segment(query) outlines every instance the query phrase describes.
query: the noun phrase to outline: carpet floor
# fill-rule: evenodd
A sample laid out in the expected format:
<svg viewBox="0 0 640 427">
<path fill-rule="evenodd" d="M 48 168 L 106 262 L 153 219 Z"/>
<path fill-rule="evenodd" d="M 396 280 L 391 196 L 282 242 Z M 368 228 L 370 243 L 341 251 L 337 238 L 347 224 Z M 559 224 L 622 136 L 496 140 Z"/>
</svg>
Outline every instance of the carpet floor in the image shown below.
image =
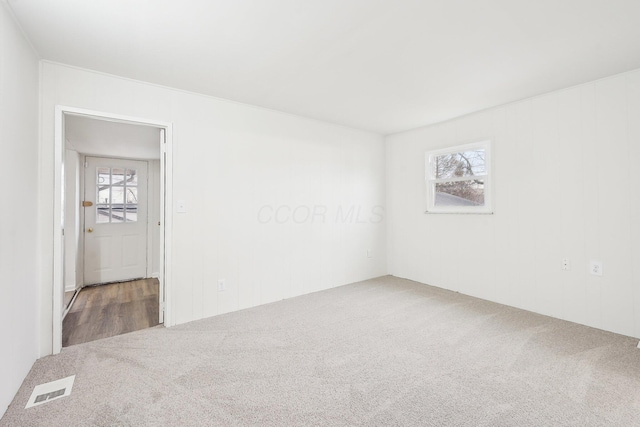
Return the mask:
<svg viewBox="0 0 640 427">
<path fill-rule="evenodd" d="M 0 423 L 4 426 L 200 426 L 208 425 L 317 426 L 640 426 L 640 350 L 636 349 L 637 340 L 412 282 L 387 276 L 169 328 L 157 327 L 63 349 L 61 354 L 38 359 Z M 23 409 L 35 385 L 76 374 L 72 395 L 29 409 Z"/>
</svg>

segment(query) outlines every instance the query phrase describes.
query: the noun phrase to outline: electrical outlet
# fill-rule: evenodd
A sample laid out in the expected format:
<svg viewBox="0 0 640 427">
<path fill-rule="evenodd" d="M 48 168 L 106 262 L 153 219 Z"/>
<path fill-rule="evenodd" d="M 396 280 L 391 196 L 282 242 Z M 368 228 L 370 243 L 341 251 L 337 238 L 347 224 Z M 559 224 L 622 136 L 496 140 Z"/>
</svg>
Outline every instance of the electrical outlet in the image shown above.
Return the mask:
<svg viewBox="0 0 640 427">
<path fill-rule="evenodd" d="M 221 292 L 226 290 L 226 283 L 225 279 L 219 279 L 218 282 L 218 291 Z"/>
<path fill-rule="evenodd" d="M 561 264 L 561 269 L 565 271 L 567 271 L 571 269 L 570 262 L 568 258 L 563 258 Z"/>
<path fill-rule="evenodd" d="M 371 249 L 367 249 L 367 258 L 372 258 L 372 251 Z"/>
<path fill-rule="evenodd" d="M 598 276 L 602 276 L 603 274 L 603 266 L 601 261 L 596 261 L 592 260 L 591 262 L 590 260 L 590 274 Z"/>
</svg>

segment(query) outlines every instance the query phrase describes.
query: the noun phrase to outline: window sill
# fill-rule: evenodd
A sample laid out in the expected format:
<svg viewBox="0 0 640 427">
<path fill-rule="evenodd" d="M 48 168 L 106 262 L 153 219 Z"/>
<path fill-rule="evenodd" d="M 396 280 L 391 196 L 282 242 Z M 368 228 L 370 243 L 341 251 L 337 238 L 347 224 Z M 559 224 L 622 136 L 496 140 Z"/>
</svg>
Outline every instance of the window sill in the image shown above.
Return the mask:
<svg viewBox="0 0 640 427">
<path fill-rule="evenodd" d="M 466 215 L 493 215 L 494 213 L 493 211 L 487 212 L 472 212 L 450 211 L 425 211 L 424 214 L 428 214 L 430 215 L 434 214 L 439 215 L 443 214 Z"/>
</svg>

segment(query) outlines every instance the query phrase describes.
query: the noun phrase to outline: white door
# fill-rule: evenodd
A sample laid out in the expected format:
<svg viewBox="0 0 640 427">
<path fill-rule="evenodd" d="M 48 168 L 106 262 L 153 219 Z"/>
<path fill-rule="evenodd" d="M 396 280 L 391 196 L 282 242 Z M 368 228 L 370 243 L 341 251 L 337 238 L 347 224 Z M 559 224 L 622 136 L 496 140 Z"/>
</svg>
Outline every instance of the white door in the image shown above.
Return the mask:
<svg viewBox="0 0 640 427">
<path fill-rule="evenodd" d="M 147 259 L 147 248 L 148 192 L 147 185 L 148 163 L 144 161 L 90 157 L 86 157 L 84 187 L 84 285 L 128 280 L 146 277 Z"/>
</svg>

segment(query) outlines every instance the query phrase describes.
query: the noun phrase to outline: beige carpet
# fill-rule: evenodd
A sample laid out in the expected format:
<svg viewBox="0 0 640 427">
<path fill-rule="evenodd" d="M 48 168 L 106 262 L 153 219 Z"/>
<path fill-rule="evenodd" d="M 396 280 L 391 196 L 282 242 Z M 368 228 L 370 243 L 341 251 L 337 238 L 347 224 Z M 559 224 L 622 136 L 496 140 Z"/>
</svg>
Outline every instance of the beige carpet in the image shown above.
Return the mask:
<svg viewBox="0 0 640 427">
<path fill-rule="evenodd" d="M 107 426 L 300 425 L 339 426 L 350 425 L 467 426 L 640 426 L 640 350 L 635 348 L 637 340 L 503 306 L 397 278 L 384 277 L 167 329 L 159 327 L 66 348 L 60 354 L 37 361 L 0 424 L 4 426 Z M 76 374 L 72 396 L 26 410 L 24 406 L 35 384 Z"/>
</svg>

